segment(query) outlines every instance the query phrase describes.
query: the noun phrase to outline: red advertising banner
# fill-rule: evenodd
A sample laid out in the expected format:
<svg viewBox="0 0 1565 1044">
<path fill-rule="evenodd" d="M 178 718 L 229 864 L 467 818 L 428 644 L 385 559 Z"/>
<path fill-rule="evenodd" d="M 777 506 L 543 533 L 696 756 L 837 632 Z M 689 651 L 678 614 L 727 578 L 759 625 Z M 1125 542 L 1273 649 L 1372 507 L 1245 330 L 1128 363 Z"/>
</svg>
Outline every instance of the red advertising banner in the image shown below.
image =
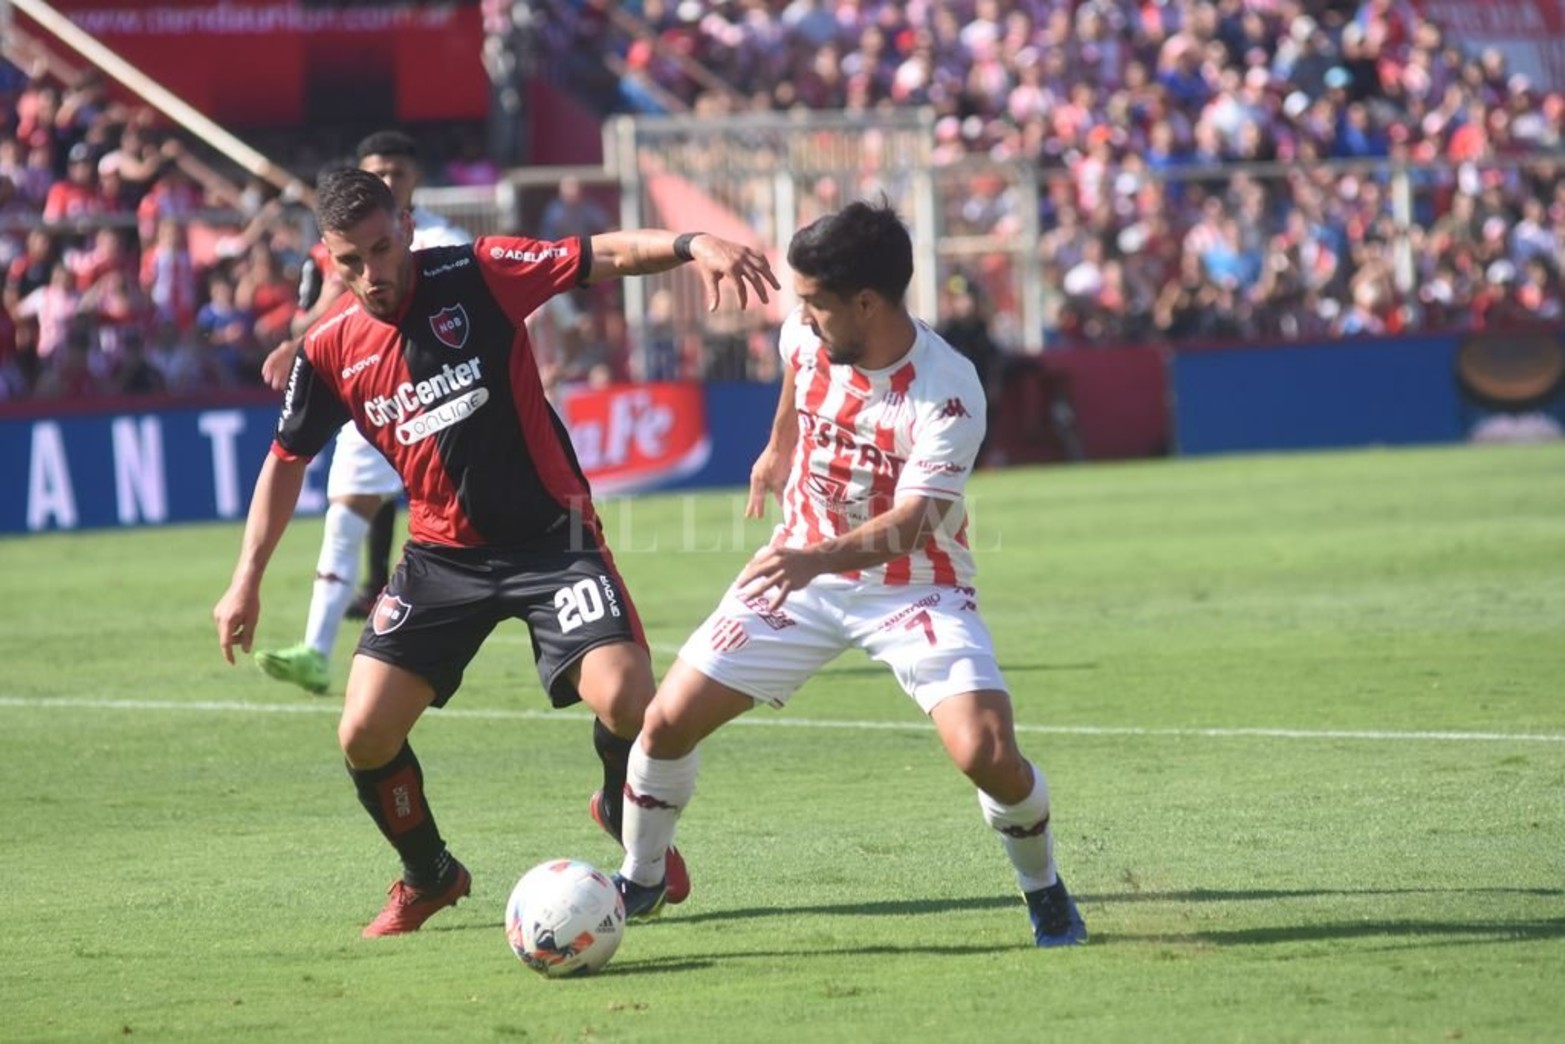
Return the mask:
<svg viewBox="0 0 1565 1044">
<path fill-rule="evenodd" d="M 1544 90 L 1565 90 L 1565 0 L 1415 0 L 1421 12 L 1446 30 L 1447 38 L 1475 50 L 1493 47 L 1505 54 L 1510 71 L 1524 75 L 1535 85 Z"/>
<path fill-rule="evenodd" d="M 696 473 L 707 463 L 712 447 L 706 421 L 703 387 L 697 382 L 671 382 L 568 391 L 557 406 L 569 431 L 579 461 L 595 494 L 615 494 L 653 488 Z"/>
<path fill-rule="evenodd" d="M 54 5 L 76 24 L 214 120 L 232 127 L 287 127 L 340 117 L 405 122 L 483 119 L 488 109 L 489 85 L 481 62 L 482 24 L 478 5 L 446 3 L 319 7 L 292 0 L 151 0 L 56 0 Z"/>
</svg>

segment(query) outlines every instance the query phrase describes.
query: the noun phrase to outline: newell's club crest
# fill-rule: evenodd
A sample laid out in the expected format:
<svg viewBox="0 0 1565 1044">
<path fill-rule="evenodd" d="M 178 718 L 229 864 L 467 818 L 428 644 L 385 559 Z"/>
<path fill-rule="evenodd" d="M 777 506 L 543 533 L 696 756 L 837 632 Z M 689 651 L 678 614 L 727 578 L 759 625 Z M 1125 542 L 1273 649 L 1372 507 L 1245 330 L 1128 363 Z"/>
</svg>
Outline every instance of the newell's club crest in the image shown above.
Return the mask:
<svg viewBox="0 0 1565 1044">
<path fill-rule="evenodd" d="M 470 327 L 470 322 L 463 305 L 459 303 L 442 309 L 428 319 L 434 334 L 441 343 L 454 350 L 460 350 L 466 343 Z"/>
<path fill-rule="evenodd" d="M 384 592 L 377 602 L 371 617 L 371 625 L 376 635 L 384 635 L 396 630 L 403 624 L 410 614 L 412 607 L 397 596 Z"/>
</svg>

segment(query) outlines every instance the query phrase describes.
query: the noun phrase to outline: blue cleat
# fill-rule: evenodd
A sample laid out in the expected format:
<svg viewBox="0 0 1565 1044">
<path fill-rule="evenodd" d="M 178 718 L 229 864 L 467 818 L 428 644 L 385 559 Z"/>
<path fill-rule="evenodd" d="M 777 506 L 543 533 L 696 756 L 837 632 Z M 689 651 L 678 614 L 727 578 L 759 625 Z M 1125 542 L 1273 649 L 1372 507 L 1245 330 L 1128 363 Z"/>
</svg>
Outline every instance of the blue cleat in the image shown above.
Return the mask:
<svg viewBox="0 0 1565 1044">
<path fill-rule="evenodd" d="M 657 918 L 661 913 L 665 903 L 667 892 L 666 884 L 662 882 L 655 886 L 641 885 L 617 873 L 611 876 L 623 899 L 626 922 L 643 922 Z"/>
<path fill-rule="evenodd" d="M 685 862 L 677 847 L 671 845 L 666 852 L 665 863 L 666 902 L 670 905 L 676 905 L 685 901 L 691 893 L 691 879 Z M 619 834 L 609 823 L 604 809 L 603 794 L 601 789 L 592 794 L 589 803 L 589 810 L 591 817 L 597 825 L 623 847 L 623 843 Z"/>
<path fill-rule="evenodd" d="M 1033 928 L 1035 943 L 1037 947 L 1055 947 L 1086 944 L 1088 934 L 1084 921 L 1062 878 L 1058 878 L 1054 885 L 1026 893 L 1025 898 Z"/>
</svg>

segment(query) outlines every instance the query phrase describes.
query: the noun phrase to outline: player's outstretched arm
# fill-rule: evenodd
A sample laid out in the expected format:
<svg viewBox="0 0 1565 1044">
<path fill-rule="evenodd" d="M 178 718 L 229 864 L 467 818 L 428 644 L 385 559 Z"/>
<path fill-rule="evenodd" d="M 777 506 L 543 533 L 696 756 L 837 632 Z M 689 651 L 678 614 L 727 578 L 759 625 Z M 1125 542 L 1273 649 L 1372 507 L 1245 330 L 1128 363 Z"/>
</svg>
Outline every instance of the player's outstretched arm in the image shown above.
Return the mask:
<svg viewBox="0 0 1565 1044">
<path fill-rule="evenodd" d="M 794 371 L 791 365 L 784 368 L 780 397 L 769 440 L 753 467 L 750 476 L 750 489 L 745 511 L 746 518 L 763 518 L 769 494 L 780 502 L 788 479 L 792 458 L 798 439 L 798 417 L 795 402 L 795 380 Z"/>
<path fill-rule="evenodd" d="M 259 588 L 266 566 L 292 515 L 303 483 L 308 460 L 287 460 L 270 453 L 263 463 L 252 498 L 238 560 L 229 587 L 214 608 L 213 615 L 222 652 L 229 664 L 234 662 L 233 647 L 237 642 L 246 653 L 251 652 L 260 610 Z"/>
<path fill-rule="evenodd" d="M 591 237 L 592 263 L 586 282 L 590 284 L 627 276 L 651 274 L 668 270 L 687 262 L 695 264 L 707 292 L 709 310 L 714 311 L 719 307 L 725 281 L 732 284 L 739 308 L 747 307 L 752 290 L 761 303 L 769 301 L 769 291 L 781 288 L 764 254 L 754 248 L 707 233 L 688 233 L 680 235 L 664 230 L 629 230 L 604 233 Z"/>
<path fill-rule="evenodd" d="M 804 587 L 816 576 L 875 567 L 911 553 L 937 532 L 958 500 L 915 495 L 899 497 L 891 509 L 840 536 L 803 548 L 769 547 L 762 550 L 742 570 L 736 583 L 744 598 L 770 595 L 767 600 L 773 609 L 780 608 L 789 593 Z"/>
</svg>

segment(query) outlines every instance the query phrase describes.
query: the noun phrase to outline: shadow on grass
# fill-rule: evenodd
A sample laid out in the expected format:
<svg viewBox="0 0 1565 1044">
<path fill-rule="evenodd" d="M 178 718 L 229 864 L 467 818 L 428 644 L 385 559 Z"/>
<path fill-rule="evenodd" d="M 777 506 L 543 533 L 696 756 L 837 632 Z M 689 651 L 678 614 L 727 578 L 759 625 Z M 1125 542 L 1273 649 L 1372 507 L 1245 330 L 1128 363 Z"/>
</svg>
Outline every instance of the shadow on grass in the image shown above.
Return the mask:
<svg viewBox="0 0 1565 1044">
<path fill-rule="evenodd" d="M 1271 945 L 1290 943 L 1386 938 L 1418 940 L 1417 945 L 1436 946 L 1490 942 L 1517 942 L 1565 938 L 1565 918 L 1495 924 L 1461 924 L 1423 920 L 1403 921 L 1335 922 L 1274 928 L 1146 934 L 1095 934 L 1087 944 L 1093 948 L 1123 944 L 1158 944 L 1168 946 L 1213 947 Z M 1011 946 L 914 944 L 905 946 L 867 945 L 822 948 L 814 945 L 793 950 L 746 950 L 730 952 L 712 960 L 675 957 L 633 960 L 614 965 L 612 975 L 630 975 L 702 969 L 737 959 L 793 958 L 805 953 L 820 956 L 924 955 L 973 956 L 992 955 L 1001 950 L 1033 950 L 1029 944 L 1020 940 Z"/>
<path fill-rule="evenodd" d="M 1379 920 L 1323 923 L 1227 930 L 1199 930 L 1183 933 L 1114 934 L 1108 942 L 1199 944 L 1218 946 L 1266 945 L 1280 943 L 1396 937 L 1449 941 L 1454 937 L 1485 942 L 1546 940 L 1565 938 L 1565 917 L 1539 920 L 1475 923 L 1423 920 Z"/>
<path fill-rule="evenodd" d="M 1435 895 L 1447 895 L 1468 897 L 1513 895 L 1546 898 L 1565 897 L 1565 888 L 1533 887 L 1473 887 L 1466 888 L 1330 889 L 1260 889 L 1227 891 L 1214 889 L 1196 889 L 1184 891 L 1108 893 L 1077 897 L 1079 901 L 1100 903 L 1269 901 L 1281 899 Z"/>
<path fill-rule="evenodd" d="M 1201 946 L 1238 946 L 1377 938 L 1417 939 L 1427 945 L 1474 941 L 1533 941 L 1565 938 L 1565 918 L 1471 922 L 1419 918 L 1400 920 L 1383 916 L 1370 920 L 1337 921 L 1235 929 L 1195 929 L 1187 932 L 1127 933 L 1094 933 L 1091 945 L 1150 944 Z M 1077 894 L 1091 926 L 1093 908 L 1122 903 L 1276 902 L 1299 899 L 1385 898 L 1445 895 L 1470 901 L 1479 897 L 1514 896 L 1557 899 L 1565 895 L 1562 888 L 1484 887 L 1468 888 L 1349 889 L 1199 889 L 1184 891 Z M 801 906 L 786 905 L 689 912 L 673 908 L 664 918 L 631 926 L 633 931 L 771 917 L 824 916 L 861 917 L 901 917 L 996 909 L 1023 909 L 1018 895 L 888 900 Z M 908 947 L 876 945 L 833 951 L 857 955 L 906 953 L 914 950 L 955 956 L 995 952 L 992 945 L 919 946 Z M 684 958 L 666 958 L 615 966 L 616 975 L 697 969 L 712 966 L 713 961 Z M 503 922 L 432 924 L 427 932 L 502 931 Z M 724 957 L 795 957 L 799 951 L 727 953 Z M 1018 942 L 1016 949 L 1031 948 Z"/>
<path fill-rule="evenodd" d="M 1383 937 L 1433 938 L 1438 937 L 1493 941 L 1522 941 L 1565 938 L 1565 918 L 1481 922 L 1419 918 L 1400 920 L 1383 916 L 1375 919 L 1222 930 L 1195 930 L 1181 933 L 1095 934 L 1092 944 L 1141 943 L 1235 946 Z M 1077 894 L 1091 924 L 1092 908 L 1122 903 L 1275 902 L 1298 899 L 1384 898 L 1447 895 L 1469 901 L 1484 896 L 1521 896 L 1553 899 L 1565 896 L 1565 888 L 1483 887 L 1478 888 L 1193 890 L 1189 891 Z M 1019 896 L 983 896 L 943 899 L 892 900 L 806 906 L 756 907 L 672 915 L 667 923 L 701 923 L 764 917 L 809 915 L 864 917 L 898 917 L 993 909 L 1021 909 Z M 895 947 L 883 947 L 884 952 L 901 952 Z M 974 947 L 972 952 L 983 952 L 992 948 Z M 956 947 L 952 953 L 967 952 L 968 948 Z"/>
<path fill-rule="evenodd" d="M 1326 889 L 1197 890 L 1158 892 L 1075 894 L 1079 903 L 1089 906 L 1123 903 L 1182 903 L 1286 900 L 1290 899 L 1446 895 L 1472 898 L 1483 895 L 1512 895 L 1554 898 L 1565 896 L 1565 888 L 1488 888 Z M 1019 907 L 1021 897 L 1006 895 L 936 899 L 889 900 L 809 906 L 754 907 L 685 914 L 671 910 L 670 916 L 678 921 L 694 923 L 775 916 L 817 915 L 874 916 L 900 916 Z"/>
</svg>

